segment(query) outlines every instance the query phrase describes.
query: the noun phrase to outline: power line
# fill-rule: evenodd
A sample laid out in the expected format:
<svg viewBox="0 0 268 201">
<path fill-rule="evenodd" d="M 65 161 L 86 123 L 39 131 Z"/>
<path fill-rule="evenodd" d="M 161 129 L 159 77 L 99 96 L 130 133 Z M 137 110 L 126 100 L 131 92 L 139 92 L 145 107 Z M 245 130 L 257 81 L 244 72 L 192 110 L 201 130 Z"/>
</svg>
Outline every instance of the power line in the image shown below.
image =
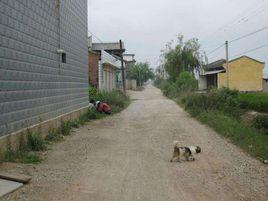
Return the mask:
<svg viewBox="0 0 268 201">
<path fill-rule="evenodd" d="M 265 30 L 268 29 L 268 26 L 266 26 L 262 28 L 257 30 L 244 35 L 234 39 L 230 40 L 229 43 L 235 42 L 237 41 L 253 35 Z M 209 55 L 214 52 L 218 50 L 219 49 L 225 45 L 223 44 L 219 46 L 208 53 L 207 55 Z"/>
<path fill-rule="evenodd" d="M 208 53 L 206 54 L 209 55 L 213 53 L 224 46 L 226 44 L 221 44 L 221 45 L 214 49 Z"/>
<path fill-rule="evenodd" d="M 229 22 L 218 28 L 211 34 L 209 34 L 209 38 L 216 34 L 218 31 L 223 30 L 224 32 L 226 31 L 236 24 L 240 24 L 246 22 L 246 21 L 252 14 L 256 14 L 254 16 L 257 14 L 259 14 L 264 11 L 267 3 L 265 0 L 264 2 L 260 4 L 260 6 L 256 9 L 250 12 L 249 9 L 255 6 L 253 5 L 252 5 L 244 10 L 243 11 L 240 15 L 238 15 L 236 19 L 232 20 L 234 22 L 230 23 Z M 258 12 L 259 11 L 261 12 Z M 226 27 L 228 28 L 225 28 Z"/>
<path fill-rule="evenodd" d="M 88 31 L 90 34 L 91 32 L 91 35 L 101 42 L 103 43 L 103 42 L 99 37 L 89 30 Z"/>
<path fill-rule="evenodd" d="M 248 53 L 255 51 L 259 49 L 261 49 L 265 47 L 268 47 L 268 44 L 264 44 L 266 45 L 262 45 L 252 49 L 246 51 L 232 56 L 232 58 L 235 57 Z"/>
<path fill-rule="evenodd" d="M 268 29 L 268 26 L 266 26 L 253 32 L 249 33 L 237 38 L 230 41 L 228 42 L 230 43 L 240 40 L 249 36 L 253 35 L 257 33 L 265 30 Z"/>
</svg>

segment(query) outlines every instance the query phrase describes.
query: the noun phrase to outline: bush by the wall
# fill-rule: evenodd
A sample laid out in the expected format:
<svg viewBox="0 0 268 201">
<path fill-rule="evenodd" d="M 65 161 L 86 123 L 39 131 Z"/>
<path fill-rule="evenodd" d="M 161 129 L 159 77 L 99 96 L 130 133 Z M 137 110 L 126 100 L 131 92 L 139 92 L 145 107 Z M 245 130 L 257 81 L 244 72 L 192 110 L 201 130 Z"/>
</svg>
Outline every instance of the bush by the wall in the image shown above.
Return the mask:
<svg viewBox="0 0 268 201">
<path fill-rule="evenodd" d="M 129 97 L 119 90 L 114 90 L 110 92 L 100 91 L 93 87 L 90 87 L 89 90 L 89 99 L 94 101 L 100 101 L 107 102 L 110 106 L 111 104 L 112 110 L 113 112 L 117 112 L 121 110 L 127 106 L 130 102 L 130 101 Z"/>
</svg>

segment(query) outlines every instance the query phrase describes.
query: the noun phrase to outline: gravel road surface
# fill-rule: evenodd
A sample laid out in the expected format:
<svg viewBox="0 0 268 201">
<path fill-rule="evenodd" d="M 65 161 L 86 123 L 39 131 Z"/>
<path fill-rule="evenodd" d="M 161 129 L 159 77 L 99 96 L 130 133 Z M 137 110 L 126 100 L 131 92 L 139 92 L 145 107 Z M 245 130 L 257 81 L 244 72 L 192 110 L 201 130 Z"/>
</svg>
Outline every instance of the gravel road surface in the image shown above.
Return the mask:
<svg viewBox="0 0 268 201">
<path fill-rule="evenodd" d="M 16 172 L 30 174 L 33 178 L 30 184 L 3 198 L 2 200 L 37 201 L 50 201 L 54 200 L 71 201 L 189 201 L 236 201 L 241 200 L 254 201 L 268 200 L 268 167 L 248 155 L 219 135 L 212 129 L 191 118 L 186 112 L 172 101 L 162 96 L 162 92 L 149 84 L 142 92 L 130 92 L 132 103 L 128 108 L 119 114 L 89 123 L 75 131 L 62 142 L 55 144 L 47 153 L 47 157 L 40 165 L 3 164 L 0 168 Z M 202 149 L 202 153 L 196 156 L 196 160 L 189 162 L 173 163 L 169 162 L 172 152 L 172 143 L 176 139 L 183 145 L 199 145 Z"/>
</svg>

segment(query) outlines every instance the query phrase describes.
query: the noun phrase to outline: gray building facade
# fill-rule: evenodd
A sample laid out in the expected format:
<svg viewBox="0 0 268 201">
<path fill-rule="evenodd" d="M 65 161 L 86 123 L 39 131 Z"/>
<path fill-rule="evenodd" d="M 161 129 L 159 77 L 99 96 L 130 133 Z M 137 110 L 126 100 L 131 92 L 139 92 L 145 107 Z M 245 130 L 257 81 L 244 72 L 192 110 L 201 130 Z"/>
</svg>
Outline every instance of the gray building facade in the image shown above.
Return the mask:
<svg viewBox="0 0 268 201">
<path fill-rule="evenodd" d="M 88 105 L 88 59 L 87 36 L 87 0 L 1 0 L 0 3 L 0 137 L 27 127 L 70 112 L 84 108 Z"/>
</svg>

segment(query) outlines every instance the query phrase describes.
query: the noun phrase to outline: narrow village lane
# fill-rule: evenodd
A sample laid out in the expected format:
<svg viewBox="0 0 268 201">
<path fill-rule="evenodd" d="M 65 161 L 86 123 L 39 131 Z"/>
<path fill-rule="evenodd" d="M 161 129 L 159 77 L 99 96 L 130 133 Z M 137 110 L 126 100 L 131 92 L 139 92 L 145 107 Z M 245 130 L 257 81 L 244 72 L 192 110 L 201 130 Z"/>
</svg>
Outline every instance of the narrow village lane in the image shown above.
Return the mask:
<svg viewBox="0 0 268 201">
<path fill-rule="evenodd" d="M 268 167 L 249 156 L 220 136 L 210 128 L 193 119 L 174 102 L 162 96 L 161 92 L 150 84 L 142 92 L 130 92 L 132 103 L 128 108 L 119 114 L 104 119 L 91 122 L 80 128 L 62 142 L 54 145 L 47 155 L 47 159 L 40 164 L 35 166 L 18 165 L 18 167 L 11 167 L 33 176 L 32 182 L 2 200 L 33 200 L 48 201 L 52 200 L 107 201 L 204 201 L 268 200 Z M 169 162 L 172 152 L 172 143 L 176 139 L 183 145 L 199 145 L 202 149 L 202 153 L 196 157 L 196 161 L 192 162 L 173 163 Z"/>
</svg>

